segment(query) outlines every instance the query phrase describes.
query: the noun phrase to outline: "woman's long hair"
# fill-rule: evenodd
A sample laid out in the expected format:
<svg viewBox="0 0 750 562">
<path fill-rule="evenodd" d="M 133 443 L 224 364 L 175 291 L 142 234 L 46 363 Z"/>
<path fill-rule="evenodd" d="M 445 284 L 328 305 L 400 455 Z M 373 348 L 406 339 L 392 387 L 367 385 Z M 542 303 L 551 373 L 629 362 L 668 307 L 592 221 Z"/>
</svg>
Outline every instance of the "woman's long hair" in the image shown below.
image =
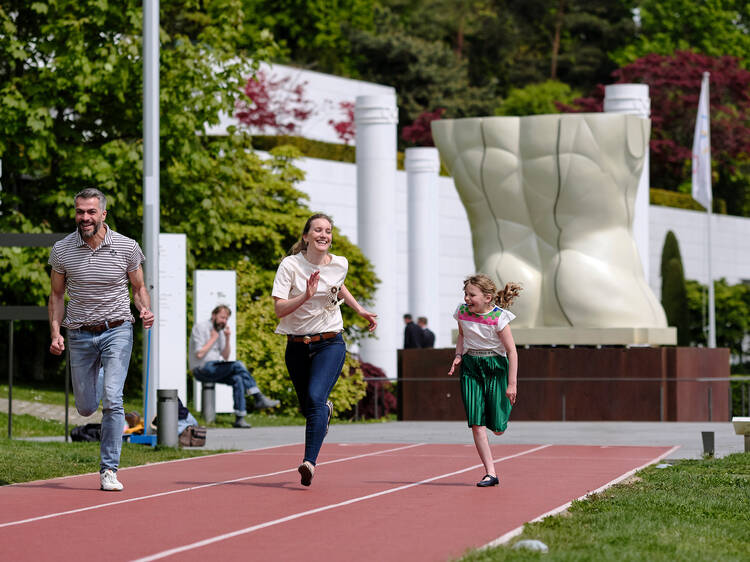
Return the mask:
<svg viewBox="0 0 750 562">
<path fill-rule="evenodd" d="M 291 248 L 289 251 L 289 255 L 294 255 L 301 252 L 305 252 L 307 249 L 307 243 L 304 241 L 303 236 L 309 233 L 312 221 L 320 218 L 327 220 L 333 229 L 333 220 L 327 215 L 323 213 L 315 213 L 307 219 L 299 239 Z"/>
</svg>

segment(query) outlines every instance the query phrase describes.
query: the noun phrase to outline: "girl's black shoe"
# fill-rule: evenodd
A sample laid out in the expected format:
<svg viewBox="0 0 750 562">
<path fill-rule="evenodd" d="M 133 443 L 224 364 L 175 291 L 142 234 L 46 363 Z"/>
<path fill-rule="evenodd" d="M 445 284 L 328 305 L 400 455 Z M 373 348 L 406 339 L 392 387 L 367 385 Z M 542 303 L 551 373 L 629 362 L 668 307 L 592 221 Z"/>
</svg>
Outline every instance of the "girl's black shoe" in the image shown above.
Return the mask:
<svg viewBox="0 0 750 562">
<path fill-rule="evenodd" d="M 499 485 L 499 479 L 495 476 L 485 475 L 481 481 L 476 484 L 477 487 L 489 487 Z"/>
</svg>

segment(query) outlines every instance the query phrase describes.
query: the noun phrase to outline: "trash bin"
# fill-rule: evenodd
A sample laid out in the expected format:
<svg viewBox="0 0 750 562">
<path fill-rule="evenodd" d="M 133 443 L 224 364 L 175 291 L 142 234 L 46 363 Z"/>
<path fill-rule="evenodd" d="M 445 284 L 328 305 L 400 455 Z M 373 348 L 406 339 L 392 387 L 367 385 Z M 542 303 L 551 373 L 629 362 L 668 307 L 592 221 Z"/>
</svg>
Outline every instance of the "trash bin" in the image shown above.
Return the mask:
<svg viewBox="0 0 750 562">
<path fill-rule="evenodd" d="M 177 389 L 157 389 L 157 414 L 158 418 L 157 435 L 157 444 L 170 447 L 177 447 L 178 441 L 178 435 L 177 431 L 178 421 L 178 393 Z"/>
<path fill-rule="evenodd" d="M 215 383 L 209 382 L 202 382 L 202 411 L 203 417 L 206 423 L 214 423 L 216 415 L 215 404 Z"/>
</svg>

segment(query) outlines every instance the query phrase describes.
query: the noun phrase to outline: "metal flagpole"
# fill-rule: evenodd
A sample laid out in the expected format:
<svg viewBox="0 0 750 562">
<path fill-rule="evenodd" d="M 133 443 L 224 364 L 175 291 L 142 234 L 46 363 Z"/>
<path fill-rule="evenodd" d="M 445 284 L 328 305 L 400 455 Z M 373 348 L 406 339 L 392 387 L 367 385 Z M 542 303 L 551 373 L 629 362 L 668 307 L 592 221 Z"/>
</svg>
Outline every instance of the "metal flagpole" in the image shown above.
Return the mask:
<svg viewBox="0 0 750 562">
<path fill-rule="evenodd" d="M 708 348 L 716 348 L 715 298 L 714 289 L 714 282 L 712 272 L 712 196 L 707 209 L 707 219 L 708 223 L 707 227 L 708 261 L 708 284 L 709 306 L 709 327 Z M 707 178 L 707 183 L 708 193 L 712 195 L 711 161 L 710 122 L 710 97 L 709 93 L 710 85 L 709 81 L 710 73 L 704 71 L 702 79 L 702 89 L 705 85 L 707 121 L 706 131 L 708 155 L 707 160 L 708 171 Z"/>
<path fill-rule="evenodd" d="M 710 105 L 709 84 L 710 72 L 703 72 L 695 128 L 692 155 L 692 197 L 707 209 L 707 253 L 709 326 L 708 347 L 715 348 L 716 342 L 714 287 L 712 269 L 712 201 L 711 170 L 710 127 Z"/>
<path fill-rule="evenodd" d="M 708 259 L 708 303 L 709 323 L 708 348 L 716 348 L 716 333 L 715 310 L 715 305 L 714 284 L 712 272 L 712 209 L 709 205 L 707 215 L 708 225 L 707 229 Z"/>
<path fill-rule="evenodd" d="M 144 270 L 145 282 L 151 296 L 151 308 L 156 320 L 151 330 L 150 338 L 151 354 L 144 354 L 144 374 L 150 372 L 151 376 L 143 383 L 149 387 L 144 389 L 144 400 L 151 404 L 150 410 L 155 413 L 156 395 L 159 379 L 158 367 L 159 347 L 159 286 L 158 282 L 159 260 L 160 207 L 159 194 L 159 0 L 143 0 L 143 77 L 144 81 L 143 90 L 144 163 L 143 184 L 143 238 L 146 261 Z M 144 420 L 144 433 L 151 433 L 150 420 Z"/>
</svg>

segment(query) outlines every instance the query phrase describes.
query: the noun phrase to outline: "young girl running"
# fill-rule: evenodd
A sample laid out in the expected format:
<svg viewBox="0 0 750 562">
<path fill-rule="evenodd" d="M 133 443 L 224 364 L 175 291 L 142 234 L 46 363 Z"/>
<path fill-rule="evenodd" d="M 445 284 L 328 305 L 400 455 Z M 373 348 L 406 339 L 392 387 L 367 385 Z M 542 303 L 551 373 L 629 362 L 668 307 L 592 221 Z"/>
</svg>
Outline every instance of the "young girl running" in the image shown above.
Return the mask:
<svg viewBox="0 0 750 562">
<path fill-rule="evenodd" d="M 477 484 L 478 488 L 499 485 L 486 432 L 487 427 L 498 436 L 505 431 L 511 410 L 517 395 L 517 354 L 509 323 L 516 316 L 506 309 L 518 295 L 521 289 L 520 285 L 510 282 L 499 292 L 492 280 L 485 275 L 477 274 L 464 280 L 464 303 L 457 308 L 453 316 L 458 322 L 459 334 L 457 339 L 456 352 L 449 375 L 461 364 L 461 390 L 467 418 L 478 453 L 487 473 Z"/>
</svg>

